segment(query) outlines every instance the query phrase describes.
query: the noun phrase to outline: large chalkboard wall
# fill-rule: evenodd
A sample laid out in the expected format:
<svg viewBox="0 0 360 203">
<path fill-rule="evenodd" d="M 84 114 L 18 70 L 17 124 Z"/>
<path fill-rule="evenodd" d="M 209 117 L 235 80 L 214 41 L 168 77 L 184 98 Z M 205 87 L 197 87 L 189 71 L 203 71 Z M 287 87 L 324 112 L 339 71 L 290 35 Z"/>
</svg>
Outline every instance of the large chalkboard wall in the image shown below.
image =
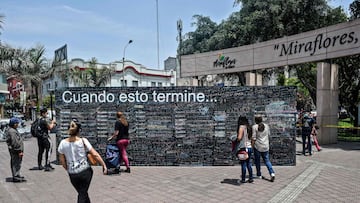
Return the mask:
<svg viewBox="0 0 360 203">
<path fill-rule="evenodd" d="M 131 165 L 147 166 L 218 165 L 233 165 L 239 163 L 231 154 L 230 136 L 236 134 L 237 120 L 240 115 L 246 116 L 253 125 L 255 115 L 262 115 L 271 128 L 270 147 L 270 158 L 274 165 L 296 165 L 295 125 L 296 121 L 296 87 L 173 87 L 119 88 L 68 88 L 55 91 L 57 120 L 60 126 L 57 132 L 57 142 L 67 136 L 68 125 L 71 118 L 76 117 L 81 121 L 83 127 L 82 135 L 88 138 L 95 148 L 104 156 L 108 138 L 113 132 L 116 112 L 121 111 L 125 113 L 130 125 L 131 143 L 128 148 L 128 152 L 131 159 Z"/>
</svg>

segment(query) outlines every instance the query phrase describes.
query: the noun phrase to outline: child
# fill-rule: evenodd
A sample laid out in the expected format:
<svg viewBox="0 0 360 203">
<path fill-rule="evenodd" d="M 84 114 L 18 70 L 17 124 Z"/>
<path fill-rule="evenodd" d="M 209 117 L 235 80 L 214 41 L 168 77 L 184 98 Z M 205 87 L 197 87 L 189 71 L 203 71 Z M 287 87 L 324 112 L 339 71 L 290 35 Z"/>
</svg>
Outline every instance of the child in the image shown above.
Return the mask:
<svg viewBox="0 0 360 203">
<path fill-rule="evenodd" d="M 311 133 L 311 135 L 313 139 L 315 145 L 318 151 L 321 151 L 322 150 L 318 143 L 317 136 L 318 132 L 316 131 L 320 128 L 316 125 L 313 125 Z"/>
</svg>

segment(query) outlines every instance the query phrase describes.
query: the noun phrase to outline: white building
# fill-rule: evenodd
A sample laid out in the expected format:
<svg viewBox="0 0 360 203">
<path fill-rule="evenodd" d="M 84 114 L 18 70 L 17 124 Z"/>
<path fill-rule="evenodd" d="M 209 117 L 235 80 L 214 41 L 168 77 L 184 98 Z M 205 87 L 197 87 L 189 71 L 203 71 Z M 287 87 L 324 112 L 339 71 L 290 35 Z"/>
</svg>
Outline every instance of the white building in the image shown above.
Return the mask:
<svg viewBox="0 0 360 203">
<path fill-rule="evenodd" d="M 166 68 L 165 70 L 151 69 L 147 68 L 142 65 L 129 60 L 125 60 L 125 62 L 119 61 L 112 62 L 108 64 L 102 63 L 97 63 L 95 66 L 98 68 L 106 67 L 115 69 L 114 70 L 109 83 L 105 87 L 159 87 L 176 86 L 176 68 Z M 74 81 L 64 81 L 60 76 L 59 72 L 67 68 L 77 68 L 84 71 L 90 67 L 90 61 L 85 61 L 82 59 L 76 58 L 65 64 L 63 64 L 57 67 L 58 70 L 55 72 L 54 77 L 48 79 L 43 82 L 42 87 L 43 91 L 43 97 L 50 94 L 49 90 L 58 89 L 64 87 L 75 87 L 79 85 L 74 83 Z"/>
</svg>

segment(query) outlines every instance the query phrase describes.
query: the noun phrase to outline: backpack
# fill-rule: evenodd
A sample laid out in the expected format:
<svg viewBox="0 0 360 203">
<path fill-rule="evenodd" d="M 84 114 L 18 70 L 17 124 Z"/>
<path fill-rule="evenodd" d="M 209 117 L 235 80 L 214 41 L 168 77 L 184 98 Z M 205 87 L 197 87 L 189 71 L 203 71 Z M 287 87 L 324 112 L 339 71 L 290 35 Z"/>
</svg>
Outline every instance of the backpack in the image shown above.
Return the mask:
<svg viewBox="0 0 360 203">
<path fill-rule="evenodd" d="M 31 128 L 31 135 L 34 137 L 39 137 L 41 133 L 41 128 L 39 124 L 40 124 L 40 122 L 41 118 L 38 118 L 32 123 Z"/>
</svg>

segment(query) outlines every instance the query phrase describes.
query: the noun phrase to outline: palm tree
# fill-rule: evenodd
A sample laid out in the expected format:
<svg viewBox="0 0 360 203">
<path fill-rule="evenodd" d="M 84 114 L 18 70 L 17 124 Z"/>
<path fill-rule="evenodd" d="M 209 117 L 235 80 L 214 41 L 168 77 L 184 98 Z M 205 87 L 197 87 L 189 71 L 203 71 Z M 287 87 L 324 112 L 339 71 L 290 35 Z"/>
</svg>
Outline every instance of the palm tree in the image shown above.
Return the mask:
<svg viewBox="0 0 360 203">
<path fill-rule="evenodd" d="M 36 47 L 29 50 L 23 49 L 13 49 L 10 47 L 8 47 L 8 51 L 6 57 L 2 61 L 3 65 L 0 68 L 0 72 L 4 73 L 8 76 L 12 76 L 23 83 L 25 86 L 30 85 L 31 87 L 31 95 L 35 95 L 36 100 L 39 105 L 39 94 L 41 90 L 42 81 L 52 72 L 47 70 L 46 69 L 46 60 L 44 56 L 45 50 L 44 46 L 38 44 Z"/>
<path fill-rule="evenodd" d="M 6 17 L 4 15 L 0 14 L 0 29 L 4 28 L 2 26 L 3 22 L 4 23 L 3 19 Z M 1 36 L 1 31 L 0 34 Z"/>
<path fill-rule="evenodd" d="M 23 75 L 19 77 L 23 80 L 24 84 L 25 82 L 30 83 L 32 91 L 32 94 L 35 94 L 36 98 L 36 99 L 39 103 L 39 93 L 41 93 L 42 82 L 44 79 L 49 77 L 49 75 L 52 75 L 54 69 L 47 69 L 47 61 L 45 57 L 44 56 L 45 52 L 45 48 L 41 45 L 38 45 L 34 48 L 33 48 L 28 51 L 29 57 L 30 65 L 24 68 L 23 73 Z M 42 97 L 40 97 L 41 101 Z"/>
<path fill-rule="evenodd" d="M 111 78 L 111 74 L 115 71 L 113 70 L 115 69 L 104 66 L 100 68 L 96 68 L 97 60 L 94 56 L 90 61 L 89 63 L 89 67 L 84 71 L 83 71 L 76 67 L 71 70 L 70 79 L 76 84 L 80 86 L 91 87 L 101 87 L 107 85 Z"/>
</svg>

